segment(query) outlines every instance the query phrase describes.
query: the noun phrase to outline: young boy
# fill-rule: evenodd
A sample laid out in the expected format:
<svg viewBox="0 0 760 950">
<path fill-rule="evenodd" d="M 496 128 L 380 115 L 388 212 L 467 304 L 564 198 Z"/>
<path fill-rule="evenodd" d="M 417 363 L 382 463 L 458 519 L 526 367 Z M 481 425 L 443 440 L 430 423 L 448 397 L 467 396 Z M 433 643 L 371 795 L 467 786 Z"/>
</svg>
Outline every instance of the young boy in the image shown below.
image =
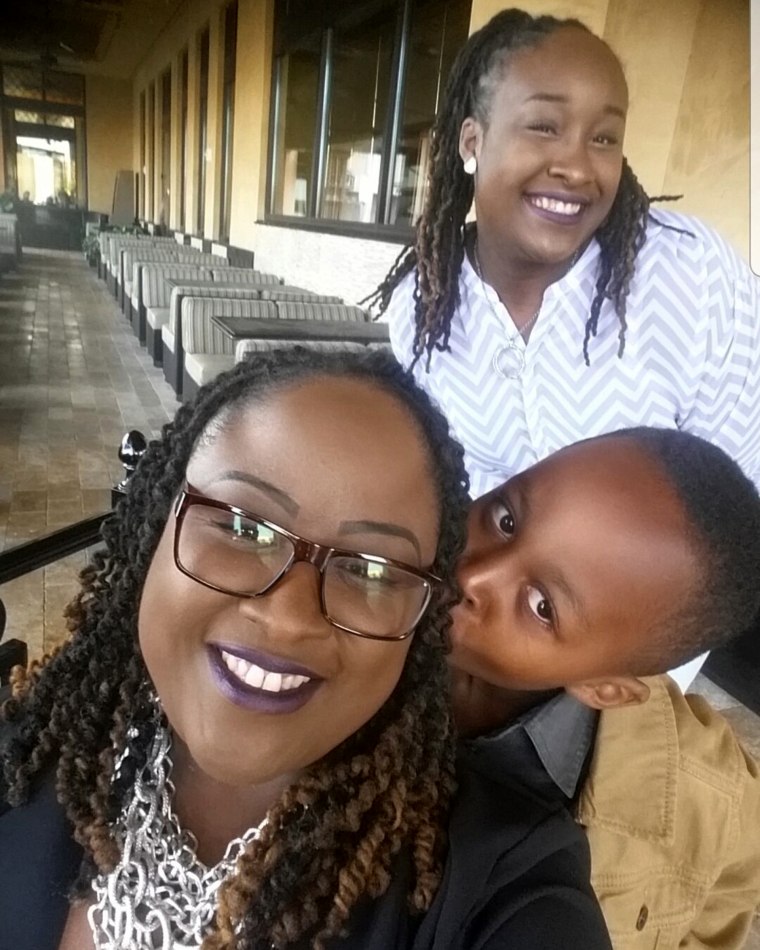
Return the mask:
<svg viewBox="0 0 760 950">
<path fill-rule="evenodd" d="M 463 754 L 490 776 L 515 775 L 541 796 L 566 801 L 587 830 L 592 856 L 592 879 L 616 949 L 742 948 L 760 895 L 760 774 L 723 719 L 698 696 L 684 697 L 664 671 L 745 631 L 760 613 L 760 502 L 755 487 L 720 449 L 680 431 L 638 428 L 599 437 L 565 448 L 472 503 L 467 548 L 458 574 L 464 598 L 452 614 L 454 704 L 462 733 L 472 737 Z"/>
</svg>

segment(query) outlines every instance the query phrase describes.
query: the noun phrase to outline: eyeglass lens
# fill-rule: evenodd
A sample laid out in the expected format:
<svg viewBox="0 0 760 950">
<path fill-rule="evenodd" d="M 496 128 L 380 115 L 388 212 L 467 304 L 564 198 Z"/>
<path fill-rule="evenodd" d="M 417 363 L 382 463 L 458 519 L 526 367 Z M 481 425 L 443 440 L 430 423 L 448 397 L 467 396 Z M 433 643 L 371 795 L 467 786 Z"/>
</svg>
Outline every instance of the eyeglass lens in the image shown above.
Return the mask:
<svg viewBox="0 0 760 950">
<path fill-rule="evenodd" d="M 192 503 L 186 510 L 179 537 L 178 558 L 183 568 L 198 579 L 230 593 L 256 595 L 265 589 L 289 563 L 295 550 L 290 538 L 261 522 L 219 509 Z M 324 609 L 331 621 L 357 632 L 377 637 L 396 637 L 407 633 L 418 620 L 429 593 L 425 580 L 399 567 L 348 555 L 333 555 L 325 566 L 322 582 Z"/>
</svg>

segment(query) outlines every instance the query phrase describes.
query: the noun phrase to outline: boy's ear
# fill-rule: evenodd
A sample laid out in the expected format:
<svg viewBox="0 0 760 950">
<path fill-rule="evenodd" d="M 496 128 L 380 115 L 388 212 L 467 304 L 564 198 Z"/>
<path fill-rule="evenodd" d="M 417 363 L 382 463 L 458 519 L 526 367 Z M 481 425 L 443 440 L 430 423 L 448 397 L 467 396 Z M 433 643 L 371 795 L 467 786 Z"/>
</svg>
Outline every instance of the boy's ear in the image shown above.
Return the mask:
<svg viewBox="0 0 760 950">
<path fill-rule="evenodd" d="M 468 116 L 463 122 L 460 130 L 459 145 L 459 153 L 463 162 L 467 161 L 471 156 L 479 158 L 482 129 L 479 122 L 473 116 Z"/>
<path fill-rule="evenodd" d="M 632 676 L 620 676 L 595 679 L 567 685 L 565 689 L 579 701 L 590 708 L 600 710 L 622 706 L 638 705 L 646 702 L 649 697 L 649 687 L 641 680 Z"/>
</svg>

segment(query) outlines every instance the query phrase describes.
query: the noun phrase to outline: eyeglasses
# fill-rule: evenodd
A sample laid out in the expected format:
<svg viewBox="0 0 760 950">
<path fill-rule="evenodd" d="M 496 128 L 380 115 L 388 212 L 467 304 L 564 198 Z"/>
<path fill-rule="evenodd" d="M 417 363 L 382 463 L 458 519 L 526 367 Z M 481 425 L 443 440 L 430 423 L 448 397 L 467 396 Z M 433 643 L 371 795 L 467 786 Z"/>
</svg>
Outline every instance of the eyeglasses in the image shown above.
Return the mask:
<svg viewBox="0 0 760 950">
<path fill-rule="evenodd" d="M 282 579 L 295 563 L 301 561 L 313 564 L 320 573 L 320 603 L 322 614 L 331 624 L 351 634 L 378 640 L 402 640 L 410 636 L 429 605 L 433 590 L 441 581 L 437 576 L 392 559 L 334 548 L 310 541 L 252 513 L 206 496 L 187 483 L 177 498 L 175 509 L 174 557 L 177 568 L 184 574 L 211 589 L 236 596 L 255 598 L 266 594 Z"/>
</svg>

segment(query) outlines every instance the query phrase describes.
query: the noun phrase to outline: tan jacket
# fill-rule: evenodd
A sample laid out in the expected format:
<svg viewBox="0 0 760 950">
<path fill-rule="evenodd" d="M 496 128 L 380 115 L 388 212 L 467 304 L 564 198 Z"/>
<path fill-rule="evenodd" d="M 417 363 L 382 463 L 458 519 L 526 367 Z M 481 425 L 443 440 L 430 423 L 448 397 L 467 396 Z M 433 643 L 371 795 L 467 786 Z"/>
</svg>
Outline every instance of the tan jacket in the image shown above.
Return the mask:
<svg viewBox="0 0 760 950">
<path fill-rule="evenodd" d="M 727 722 L 699 696 L 684 696 L 668 676 L 647 679 L 652 694 L 646 704 L 607 711 L 601 715 L 590 772 L 579 801 L 578 820 L 586 827 L 592 853 L 592 882 L 600 900 L 615 950 L 670 950 L 674 948 L 736 950 L 743 947 L 756 905 L 760 902 L 760 776 L 757 764 L 740 746 Z"/>
</svg>

